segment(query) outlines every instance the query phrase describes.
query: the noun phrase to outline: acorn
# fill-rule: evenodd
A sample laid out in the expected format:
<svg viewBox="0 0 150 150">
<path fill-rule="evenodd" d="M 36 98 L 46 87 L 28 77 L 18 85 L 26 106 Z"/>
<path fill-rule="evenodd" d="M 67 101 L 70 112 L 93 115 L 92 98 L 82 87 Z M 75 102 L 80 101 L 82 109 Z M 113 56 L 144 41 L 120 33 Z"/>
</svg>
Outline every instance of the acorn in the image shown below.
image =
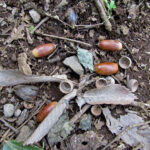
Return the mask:
<svg viewBox="0 0 150 150">
<path fill-rule="evenodd" d="M 52 53 L 52 51 L 53 53 L 56 47 L 56 45 L 52 43 L 47 43 L 49 44 L 44 44 L 40 45 L 32 50 L 32 55 L 37 58 L 43 57 L 48 55 Z"/>
<path fill-rule="evenodd" d="M 107 51 L 120 51 L 122 48 L 122 43 L 116 40 L 101 40 L 101 42 L 100 40 L 98 44 L 100 49 Z"/>
<path fill-rule="evenodd" d="M 36 119 L 38 122 L 42 122 L 46 117 L 52 110 L 57 104 L 57 102 L 53 101 L 55 102 L 52 102 L 47 105 L 41 109 L 41 110 L 37 115 Z"/>
<path fill-rule="evenodd" d="M 101 75 L 110 75 L 115 74 L 118 70 L 118 65 L 116 63 L 110 62 L 102 62 L 104 63 L 95 64 L 94 68 L 95 72 Z"/>
</svg>

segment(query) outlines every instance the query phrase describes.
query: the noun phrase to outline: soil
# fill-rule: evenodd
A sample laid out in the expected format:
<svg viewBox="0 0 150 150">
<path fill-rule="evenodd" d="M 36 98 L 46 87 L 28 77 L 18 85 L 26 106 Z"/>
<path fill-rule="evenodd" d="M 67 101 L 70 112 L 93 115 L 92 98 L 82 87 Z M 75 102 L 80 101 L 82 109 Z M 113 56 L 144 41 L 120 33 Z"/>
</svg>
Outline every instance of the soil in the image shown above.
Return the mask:
<svg viewBox="0 0 150 150">
<path fill-rule="evenodd" d="M 126 70 L 119 68 L 118 74 L 123 73 L 124 79 L 120 81 L 122 85 L 126 85 L 126 78 L 128 74 L 130 78 L 138 80 L 139 84 L 139 89 L 134 93 L 138 96 L 138 101 L 147 102 L 150 100 L 150 58 L 148 52 L 150 53 L 150 10 L 145 6 L 146 1 L 133 1 L 127 0 L 127 4 L 125 0 L 123 1 L 116 1 L 117 8 L 113 12 L 112 18 L 110 20 L 113 28 L 111 32 L 107 31 L 104 26 L 95 27 L 91 29 L 71 29 L 55 19 L 50 19 L 41 25 L 38 30 L 43 33 L 56 35 L 78 40 L 92 44 L 93 48 L 89 48 L 83 45 L 79 45 L 83 48 L 96 53 L 96 58 L 98 58 L 98 62 L 111 61 L 118 63 L 121 56 L 125 55 L 130 57 L 132 61 L 132 67 Z M 32 38 L 33 40 L 33 44 L 29 44 L 25 33 L 24 39 L 18 39 L 9 44 L 7 48 L 3 50 L 5 47 L 4 43 L 9 36 L 13 28 L 24 21 L 28 27 L 33 25 L 36 26 L 33 21 L 29 16 L 28 9 L 24 8 L 24 4 L 33 2 L 37 5 L 37 10 L 44 10 L 44 1 L 30 0 L 22 0 L 18 1 L 14 0 L 4 0 L 7 6 L 5 9 L 0 4 L 0 18 L 4 21 L 0 22 L 0 65 L 5 69 L 18 69 L 17 58 L 19 53 L 25 52 L 28 57 L 28 63 L 30 66 L 33 74 L 42 75 L 66 74 L 70 80 L 79 82 L 80 77 L 77 75 L 70 69 L 62 63 L 64 57 L 76 55 L 76 50 L 71 46 L 70 42 L 47 37 L 43 37 L 39 35 L 33 34 Z M 54 11 L 60 1 L 50 0 L 50 7 L 49 12 L 57 14 L 62 21 L 67 22 L 67 20 L 64 15 L 68 8 L 73 8 L 78 16 L 77 24 L 94 24 L 102 22 L 98 12 L 93 2 L 84 0 L 82 1 L 78 0 L 74 1 L 68 0 L 68 4 L 55 12 Z M 58 101 L 64 94 L 59 91 L 58 84 L 54 83 L 35 84 L 40 87 L 40 91 L 34 103 L 36 107 L 37 103 L 41 104 L 45 100 L 46 100 L 45 104 L 51 101 Z M 1 88 L 0 97 L 0 117 L 3 117 L 3 105 L 7 103 L 12 103 L 23 111 L 24 107 L 22 100 L 16 97 L 14 93 L 10 91 L 11 87 Z M 128 50 L 123 44 L 123 50 L 119 52 L 102 52 L 97 46 L 100 37 L 104 36 L 107 39 L 117 39 L 128 46 Z M 57 50 L 53 56 L 36 59 L 31 54 L 31 50 L 41 44 L 51 42 L 57 44 Z M 93 116 L 92 119 L 92 130 L 99 134 L 104 135 L 109 143 L 115 136 L 107 129 L 106 125 L 99 130 L 96 129 L 93 123 L 97 118 Z M 135 12 L 136 17 L 135 19 L 129 18 L 129 8 L 134 2 L 139 10 Z M 72 100 L 69 108 L 74 108 L 66 110 L 70 113 L 71 118 L 79 109 L 74 100 Z M 9 129 L 4 124 L 0 122 L 0 138 Z M 125 25 L 129 30 L 128 34 L 124 35 L 120 29 L 120 25 Z M 62 60 L 54 63 L 49 63 L 49 60 L 57 56 L 62 57 Z M 8 20 L 12 14 L 11 10 L 17 7 L 17 11 L 14 16 L 13 20 Z M 10 136 L 7 136 L 5 140 L 17 138 L 17 133 Z M 73 134 L 84 133 L 77 128 L 71 133 Z M 121 108 L 119 109 L 129 108 L 129 106 L 121 107 L 115 105 L 114 109 Z M 71 136 L 71 135 L 62 143 L 66 146 Z M 8 122 L 17 129 L 18 127 L 15 122 Z M 90 38 L 89 33 L 92 29 L 94 33 Z M 45 144 L 45 149 L 49 149 L 48 143 Z M 42 147 L 43 140 L 37 144 Z M 105 121 L 105 118 L 101 114 L 101 120 Z M 134 48 L 138 49 L 138 52 L 133 52 Z M 28 109 L 29 115 L 34 107 L 32 109 Z M 33 119 L 37 126 L 38 124 L 33 116 Z M 118 143 L 115 143 L 112 148 L 116 147 Z M 91 18 L 96 18 L 96 21 L 92 21 Z M 12 97 L 14 97 L 14 101 L 10 101 Z M 1 149 L 3 144 L 4 140 L 1 143 Z M 125 149 L 130 149 L 128 145 Z M 90 74 L 89 72 L 85 72 L 86 74 Z M 90 111 L 85 112 L 90 114 Z M 14 132 L 12 130 L 8 133 Z M 43 19 L 46 16 L 42 16 Z M 132 109 L 136 109 L 131 107 L 130 107 Z M 60 142 L 57 146 L 59 146 Z"/>
</svg>

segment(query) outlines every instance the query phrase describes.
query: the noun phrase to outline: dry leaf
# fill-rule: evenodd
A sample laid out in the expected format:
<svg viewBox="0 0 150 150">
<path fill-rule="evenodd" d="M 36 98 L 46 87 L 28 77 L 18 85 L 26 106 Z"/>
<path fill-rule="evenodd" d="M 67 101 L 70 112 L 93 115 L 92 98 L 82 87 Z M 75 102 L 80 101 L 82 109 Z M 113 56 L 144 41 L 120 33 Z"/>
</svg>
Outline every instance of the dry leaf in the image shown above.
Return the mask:
<svg viewBox="0 0 150 150">
<path fill-rule="evenodd" d="M 48 115 L 44 120 L 38 127 L 27 141 L 25 141 L 24 145 L 27 145 L 35 143 L 41 140 L 49 131 L 55 124 L 58 120 L 59 118 L 67 107 L 68 101 L 69 103 L 69 100 L 75 97 L 77 93 L 77 91 L 75 88 L 73 91 L 65 96 L 60 100 L 56 106 Z"/>
<path fill-rule="evenodd" d="M 20 71 L 26 75 L 32 75 L 32 71 L 30 67 L 27 63 L 27 57 L 26 53 L 21 53 L 20 55 L 19 53 L 18 60 L 18 66 Z"/>
<path fill-rule="evenodd" d="M 24 32 L 23 34 L 24 29 L 24 25 L 22 22 L 22 24 L 17 27 L 19 28 L 14 28 L 11 33 L 10 38 L 9 36 L 5 42 L 3 43 L 6 44 L 8 43 L 9 45 L 12 41 L 16 40 L 25 38 L 24 37 Z"/>
<path fill-rule="evenodd" d="M 46 76 L 42 76 L 30 75 L 26 75 L 17 70 L 13 70 L 9 69 L 11 70 L 0 71 L 0 86 L 12 86 L 20 84 L 34 83 L 45 82 L 59 82 L 66 81 L 73 82 L 69 80 L 67 79 L 63 79 L 62 77 L 58 78 L 60 77 Z"/>
<path fill-rule="evenodd" d="M 125 105 L 133 103 L 136 98 L 136 96 L 130 92 L 127 88 L 118 84 L 112 84 L 110 85 L 109 85 L 99 89 L 93 89 L 88 91 L 83 94 L 83 96 L 78 96 L 78 98 L 77 102 L 80 107 L 85 103 L 92 104 L 90 105 L 100 104 L 104 104 Z"/>
<path fill-rule="evenodd" d="M 125 115 L 120 115 L 120 118 L 117 118 L 117 119 L 112 116 L 110 111 L 107 107 L 102 109 L 103 111 L 103 113 L 106 119 L 106 122 L 107 126 L 111 132 L 116 134 L 117 135 L 119 134 L 128 127 L 133 125 L 136 124 L 144 122 L 142 118 L 134 113 L 128 113 Z M 148 150 L 150 146 L 150 127 L 148 126 L 147 128 L 141 129 L 137 127 L 130 129 L 121 136 L 121 139 L 127 144 L 128 144 L 133 147 L 138 145 L 140 143 L 144 148 L 144 150 Z"/>
</svg>

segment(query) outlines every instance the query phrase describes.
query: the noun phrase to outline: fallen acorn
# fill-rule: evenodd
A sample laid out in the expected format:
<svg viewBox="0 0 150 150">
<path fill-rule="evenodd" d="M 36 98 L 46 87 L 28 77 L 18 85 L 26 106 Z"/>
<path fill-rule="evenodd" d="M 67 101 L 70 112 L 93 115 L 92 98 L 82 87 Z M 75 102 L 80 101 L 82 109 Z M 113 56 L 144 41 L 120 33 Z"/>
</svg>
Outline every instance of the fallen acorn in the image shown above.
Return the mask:
<svg viewBox="0 0 150 150">
<path fill-rule="evenodd" d="M 107 51 L 120 51 L 122 48 L 122 43 L 116 40 L 101 40 L 101 42 L 100 40 L 98 44 L 100 49 Z"/>
<path fill-rule="evenodd" d="M 52 43 L 47 43 L 49 44 L 44 44 L 40 45 L 32 50 L 32 55 L 37 58 L 43 57 L 48 55 L 52 53 L 52 51 L 53 53 L 56 47 L 56 45 Z"/>
<path fill-rule="evenodd" d="M 41 109 L 41 110 L 37 115 L 36 119 L 38 122 L 42 122 L 45 118 L 52 110 L 57 104 L 57 102 L 53 101 L 55 102 L 52 102 L 47 105 Z"/>
<path fill-rule="evenodd" d="M 118 70 L 118 65 L 116 63 L 110 62 L 102 62 L 104 63 L 95 64 L 94 68 L 95 72 L 101 75 L 110 75 L 115 74 Z"/>
</svg>

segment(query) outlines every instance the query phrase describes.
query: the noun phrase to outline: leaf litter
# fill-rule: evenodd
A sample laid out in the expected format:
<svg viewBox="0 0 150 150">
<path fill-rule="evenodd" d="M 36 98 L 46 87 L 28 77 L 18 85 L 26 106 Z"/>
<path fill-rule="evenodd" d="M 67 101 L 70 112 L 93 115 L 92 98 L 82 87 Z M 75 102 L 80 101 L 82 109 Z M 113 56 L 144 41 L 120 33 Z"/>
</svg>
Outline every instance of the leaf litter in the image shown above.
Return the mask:
<svg viewBox="0 0 150 150">
<path fill-rule="evenodd" d="M 106 120 L 106 124 L 110 131 L 114 134 L 119 135 L 122 131 L 126 129 L 127 127 L 132 126 L 139 123 L 143 123 L 144 122 L 143 118 L 134 113 L 128 113 L 124 115 L 120 115 L 119 119 L 118 117 L 117 119 L 112 116 L 110 111 L 108 107 L 104 108 L 102 108 L 102 110 Z M 121 139 L 127 144 L 128 144 L 133 147 L 138 145 L 139 143 L 143 146 L 144 150 L 148 150 L 150 146 L 150 128 L 148 125 L 146 128 L 140 129 L 139 127 L 135 127 L 123 133 L 125 134 L 121 135 Z"/>
</svg>

